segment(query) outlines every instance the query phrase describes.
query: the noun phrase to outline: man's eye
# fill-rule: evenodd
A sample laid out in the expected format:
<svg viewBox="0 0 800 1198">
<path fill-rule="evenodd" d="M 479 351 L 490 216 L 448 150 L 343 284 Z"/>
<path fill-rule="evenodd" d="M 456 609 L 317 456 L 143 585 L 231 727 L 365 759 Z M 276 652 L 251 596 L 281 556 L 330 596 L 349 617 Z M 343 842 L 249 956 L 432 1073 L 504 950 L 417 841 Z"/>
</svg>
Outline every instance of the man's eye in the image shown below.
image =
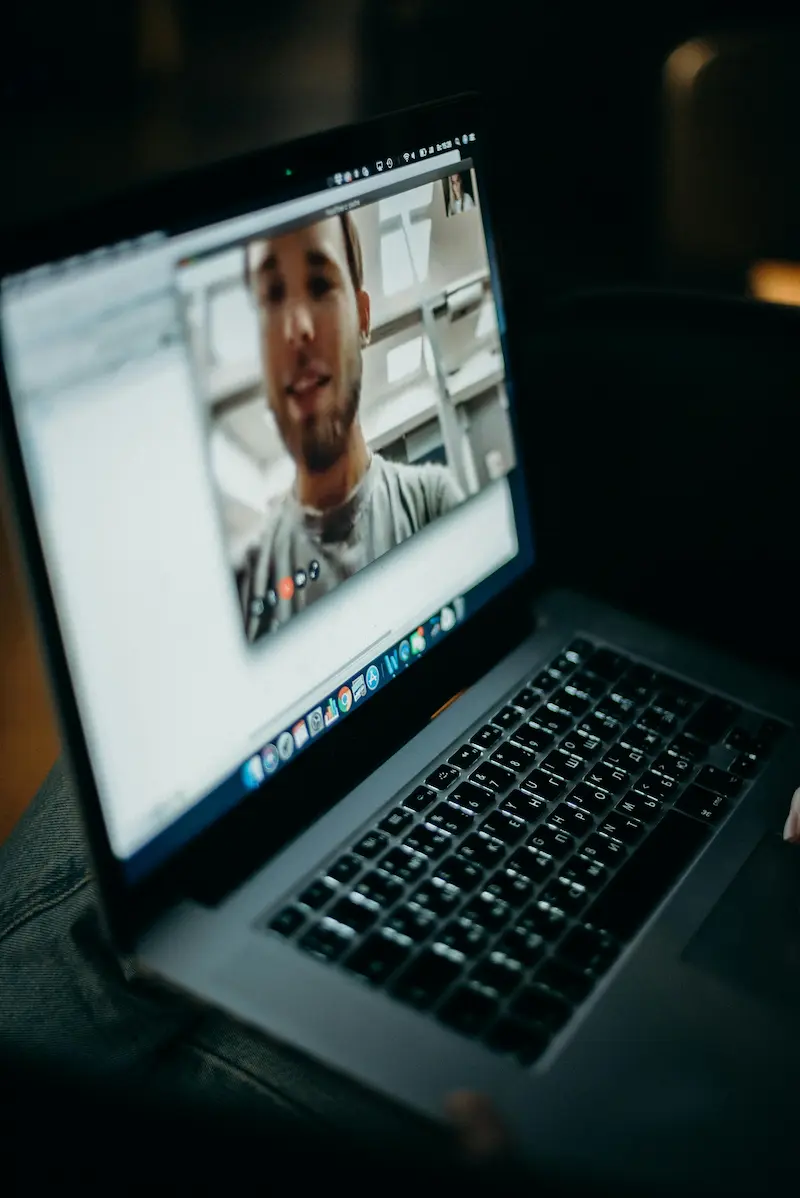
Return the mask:
<svg viewBox="0 0 800 1198">
<path fill-rule="evenodd" d="M 266 299 L 269 304 L 276 304 L 282 302 L 285 296 L 285 288 L 283 283 L 279 281 L 275 281 L 268 285 L 266 292 Z"/>
<path fill-rule="evenodd" d="M 332 285 L 328 279 L 323 276 L 313 276 L 309 281 L 309 290 L 312 297 L 316 299 L 321 298 L 330 291 Z"/>
</svg>

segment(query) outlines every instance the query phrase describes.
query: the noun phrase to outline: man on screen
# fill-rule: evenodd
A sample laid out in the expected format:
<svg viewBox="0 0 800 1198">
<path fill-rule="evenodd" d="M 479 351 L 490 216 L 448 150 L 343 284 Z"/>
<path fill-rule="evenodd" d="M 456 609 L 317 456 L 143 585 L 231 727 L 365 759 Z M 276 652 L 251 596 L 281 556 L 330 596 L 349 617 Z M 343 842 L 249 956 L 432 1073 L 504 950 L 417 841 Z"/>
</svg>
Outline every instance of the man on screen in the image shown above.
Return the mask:
<svg viewBox="0 0 800 1198">
<path fill-rule="evenodd" d="M 352 217 L 346 213 L 273 238 L 257 239 L 246 246 L 247 281 L 258 307 L 262 363 L 268 402 L 282 439 L 296 466 L 292 488 L 268 509 L 264 533 L 253 561 L 247 606 L 247 635 L 251 642 L 282 623 L 462 501 L 463 495 L 448 469 L 430 464 L 416 466 L 392 463 L 368 449 L 359 419 L 363 352 L 370 335 L 370 298 L 365 286 L 360 238 Z"/>
</svg>

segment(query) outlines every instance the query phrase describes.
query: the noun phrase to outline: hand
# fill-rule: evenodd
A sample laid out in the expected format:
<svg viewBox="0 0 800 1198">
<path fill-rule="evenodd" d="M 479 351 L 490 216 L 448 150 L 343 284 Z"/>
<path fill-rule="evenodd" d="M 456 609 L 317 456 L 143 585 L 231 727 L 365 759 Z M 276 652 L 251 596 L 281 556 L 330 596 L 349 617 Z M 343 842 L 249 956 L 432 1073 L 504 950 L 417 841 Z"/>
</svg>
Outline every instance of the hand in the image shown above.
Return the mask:
<svg viewBox="0 0 800 1198">
<path fill-rule="evenodd" d="M 798 788 L 793 795 L 788 816 L 785 825 L 783 834 L 785 839 L 794 843 L 800 844 L 800 788 Z"/>
<path fill-rule="evenodd" d="M 506 1156 L 511 1151 L 508 1133 L 488 1099 L 480 1093 L 465 1090 L 452 1092 L 446 1099 L 446 1111 L 455 1128 L 461 1150 L 468 1159 L 475 1161 L 492 1160 Z"/>
</svg>

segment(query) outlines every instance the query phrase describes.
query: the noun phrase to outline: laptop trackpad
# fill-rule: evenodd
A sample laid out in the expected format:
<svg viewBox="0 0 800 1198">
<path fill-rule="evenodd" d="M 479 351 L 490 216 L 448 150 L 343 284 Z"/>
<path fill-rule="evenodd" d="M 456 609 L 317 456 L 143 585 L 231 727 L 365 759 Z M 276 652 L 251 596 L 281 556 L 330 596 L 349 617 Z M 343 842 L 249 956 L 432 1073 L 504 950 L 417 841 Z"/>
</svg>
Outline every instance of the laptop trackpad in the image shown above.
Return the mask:
<svg viewBox="0 0 800 1198">
<path fill-rule="evenodd" d="M 797 1010 L 800 1006 L 800 847 L 783 842 L 775 833 L 769 833 L 759 843 L 683 953 L 683 959 L 716 974 L 736 988 L 746 990 L 755 996 Z"/>
</svg>

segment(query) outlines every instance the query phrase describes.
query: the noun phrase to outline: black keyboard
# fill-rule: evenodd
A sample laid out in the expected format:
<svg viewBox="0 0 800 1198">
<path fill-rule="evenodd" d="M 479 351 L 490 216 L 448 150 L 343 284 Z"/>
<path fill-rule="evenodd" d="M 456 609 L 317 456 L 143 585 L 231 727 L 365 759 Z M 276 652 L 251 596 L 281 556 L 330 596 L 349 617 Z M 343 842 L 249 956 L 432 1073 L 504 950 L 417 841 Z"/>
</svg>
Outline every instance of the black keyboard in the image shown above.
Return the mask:
<svg viewBox="0 0 800 1198">
<path fill-rule="evenodd" d="M 303 950 L 342 969 L 527 1066 L 533 1063 L 582 1003 L 766 763 L 786 725 L 605 647 L 579 638 L 546 668 L 514 689 L 503 705 L 381 815 L 380 819 L 298 891 L 292 902 L 260 919 L 259 926 L 292 940 Z"/>
</svg>

